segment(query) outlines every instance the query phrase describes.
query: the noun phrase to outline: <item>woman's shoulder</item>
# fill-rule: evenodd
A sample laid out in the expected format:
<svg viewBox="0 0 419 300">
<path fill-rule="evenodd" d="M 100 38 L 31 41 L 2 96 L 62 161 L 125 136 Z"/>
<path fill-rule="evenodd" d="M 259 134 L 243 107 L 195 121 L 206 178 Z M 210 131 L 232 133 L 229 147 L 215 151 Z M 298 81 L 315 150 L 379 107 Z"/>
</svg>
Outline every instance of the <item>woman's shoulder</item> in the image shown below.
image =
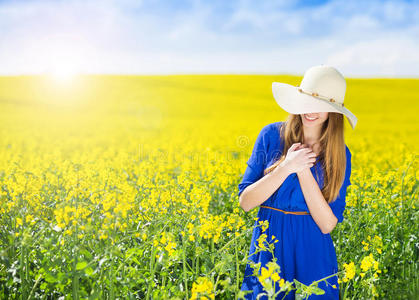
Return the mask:
<svg viewBox="0 0 419 300">
<path fill-rule="evenodd" d="M 279 136 L 279 132 L 281 125 L 285 122 L 281 121 L 277 121 L 265 125 L 262 129 L 261 132 L 263 135 L 274 136 L 276 135 Z"/>
<path fill-rule="evenodd" d="M 280 128 L 284 122 L 282 121 L 277 121 L 265 125 L 262 129 L 259 135 L 265 142 L 265 150 L 269 155 L 268 154 L 269 157 L 274 156 L 278 154 L 278 152 L 282 153 L 281 148 Z"/>
</svg>

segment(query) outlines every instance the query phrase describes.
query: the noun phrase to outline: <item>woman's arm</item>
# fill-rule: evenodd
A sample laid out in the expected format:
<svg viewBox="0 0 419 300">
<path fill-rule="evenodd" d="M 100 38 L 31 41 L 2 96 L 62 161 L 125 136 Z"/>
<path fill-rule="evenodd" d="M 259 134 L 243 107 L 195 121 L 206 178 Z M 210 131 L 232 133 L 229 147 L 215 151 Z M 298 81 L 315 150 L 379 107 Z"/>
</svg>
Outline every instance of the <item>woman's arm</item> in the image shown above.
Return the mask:
<svg viewBox="0 0 419 300">
<path fill-rule="evenodd" d="M 262 177 L 257 181 L 246 187 L 239 197 L 240 206 L 247 212 L 254 208 L 258 206 L 265 201 L 280 187 L 287 177 L 291 174 L 287 166 L 282 163 L 278 166 L 271 172 Z"/>
<path fill-rule="evenodd" d="M 316 223 L 319 227 L 323 234 L 330 233 L 335 227 L 338 221 L 332 210 L 327 202 L 324 197 L 310 169 L 306 168 L 300 172 L 297 172 L 297 174 L 304 197 L 311 215 Z"/>
</svg>

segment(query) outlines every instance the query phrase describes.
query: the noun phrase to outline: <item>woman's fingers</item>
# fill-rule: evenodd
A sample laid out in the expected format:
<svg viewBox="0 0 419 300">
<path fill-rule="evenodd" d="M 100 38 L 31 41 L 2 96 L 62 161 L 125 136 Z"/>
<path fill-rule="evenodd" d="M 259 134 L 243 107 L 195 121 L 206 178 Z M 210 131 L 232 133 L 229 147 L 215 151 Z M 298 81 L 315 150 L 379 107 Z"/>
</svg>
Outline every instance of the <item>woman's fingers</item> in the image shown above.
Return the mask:
<svg viewBox="0 0 419 300">
<path fill-rule="evenodd" d="M 289 151 L 298 151 L 303 150 L 304 153 L 309 155 L 309 157 L 316 157 L 317 155 L 313 150 L 313 149 L 306 144 L 301 144 L 299 141 L 298 143 L 294 143 L 289 149 Z"/>
<path fill-rule="evenodd" d="M 309 154 L 314 153 L 312 149 L 310 148 L 302 148 L 301 150 L 305 152 L 306 154 L 307 155 L 311 155 Z"/>
<path fill-rule="evenodd" d="M 292 145 L 291 146 L 289 149 L 289 151 L 292 151 L 302 143 L 295 143 Z"/>
<path fill-rule="evenodd" d="M 302 149 L 308 147 L 306 146 L 308 145 L 304 144 L 299 143 L 301 144 L 297 146 L 295 150 L 297 150 Z"/>
<path fill-rule="evenodd" d="M 314 151 L 310 151 L 307 153 L 308 157 L 312 158 L 310 157 L 317 157 L 317 155 Z"/>
</svg>

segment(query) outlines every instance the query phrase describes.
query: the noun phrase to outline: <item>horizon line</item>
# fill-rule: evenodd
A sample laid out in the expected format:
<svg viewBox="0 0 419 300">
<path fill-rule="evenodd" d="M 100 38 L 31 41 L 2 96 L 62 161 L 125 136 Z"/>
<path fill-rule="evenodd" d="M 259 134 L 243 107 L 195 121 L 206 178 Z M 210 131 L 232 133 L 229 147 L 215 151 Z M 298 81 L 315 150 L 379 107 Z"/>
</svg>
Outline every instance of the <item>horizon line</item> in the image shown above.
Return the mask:
<svg viewBox="0 0 419 300">
<path fill-rule="evenodd" d="M 102 73 L 76 73 L 71 75 L 71 77 L 96 76 L 128 76 L 149 77 L 156 76 L 154 77 L 163 76 L 282 76 L 303 77 L 305 74 L 289 73 L 263 73 L 259 72 L 251 73 L 252 72 L 246 73 L 178 73 L 180 72 L 174 73 L 108 73 L 104 72 Z M 369 75 L 371 76 L 365 75 L 367 76 L 343 76 L 347 79 L 419 79 L 419 76 L 412 76 L 412 77 L 401 75 L 403 76 Z M 20 74 L 0 74 L 0 77 L 48 77 L 53 76 L 53 74 L 47 73 L 22 73 Z"/>
</svg>

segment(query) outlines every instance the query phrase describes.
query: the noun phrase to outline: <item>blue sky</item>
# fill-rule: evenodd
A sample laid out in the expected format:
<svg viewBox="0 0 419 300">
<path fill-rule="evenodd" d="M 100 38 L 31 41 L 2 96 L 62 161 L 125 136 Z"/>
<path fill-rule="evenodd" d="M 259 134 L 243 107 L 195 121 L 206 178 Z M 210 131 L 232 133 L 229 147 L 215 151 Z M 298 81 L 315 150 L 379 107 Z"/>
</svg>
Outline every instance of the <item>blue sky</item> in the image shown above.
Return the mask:
<svg viewBox="0 0 419 300">
<path fill-rule="evenodd" d="M 329 64 L 338 68 L 345 76 L 362 77 L 419 77 L 419 1 L 362 1 L 358 0 L 310 1 L 279 0 L 275 1 L 222 1 L 98 0 L 43 0 L 26 0 L 10 1 L 0 0 L 0 75 L 33 74 L 63 70 L 86 73 L 147 74 L 242 74 L 301 74 L 312 65 Z"/>
</svg>

